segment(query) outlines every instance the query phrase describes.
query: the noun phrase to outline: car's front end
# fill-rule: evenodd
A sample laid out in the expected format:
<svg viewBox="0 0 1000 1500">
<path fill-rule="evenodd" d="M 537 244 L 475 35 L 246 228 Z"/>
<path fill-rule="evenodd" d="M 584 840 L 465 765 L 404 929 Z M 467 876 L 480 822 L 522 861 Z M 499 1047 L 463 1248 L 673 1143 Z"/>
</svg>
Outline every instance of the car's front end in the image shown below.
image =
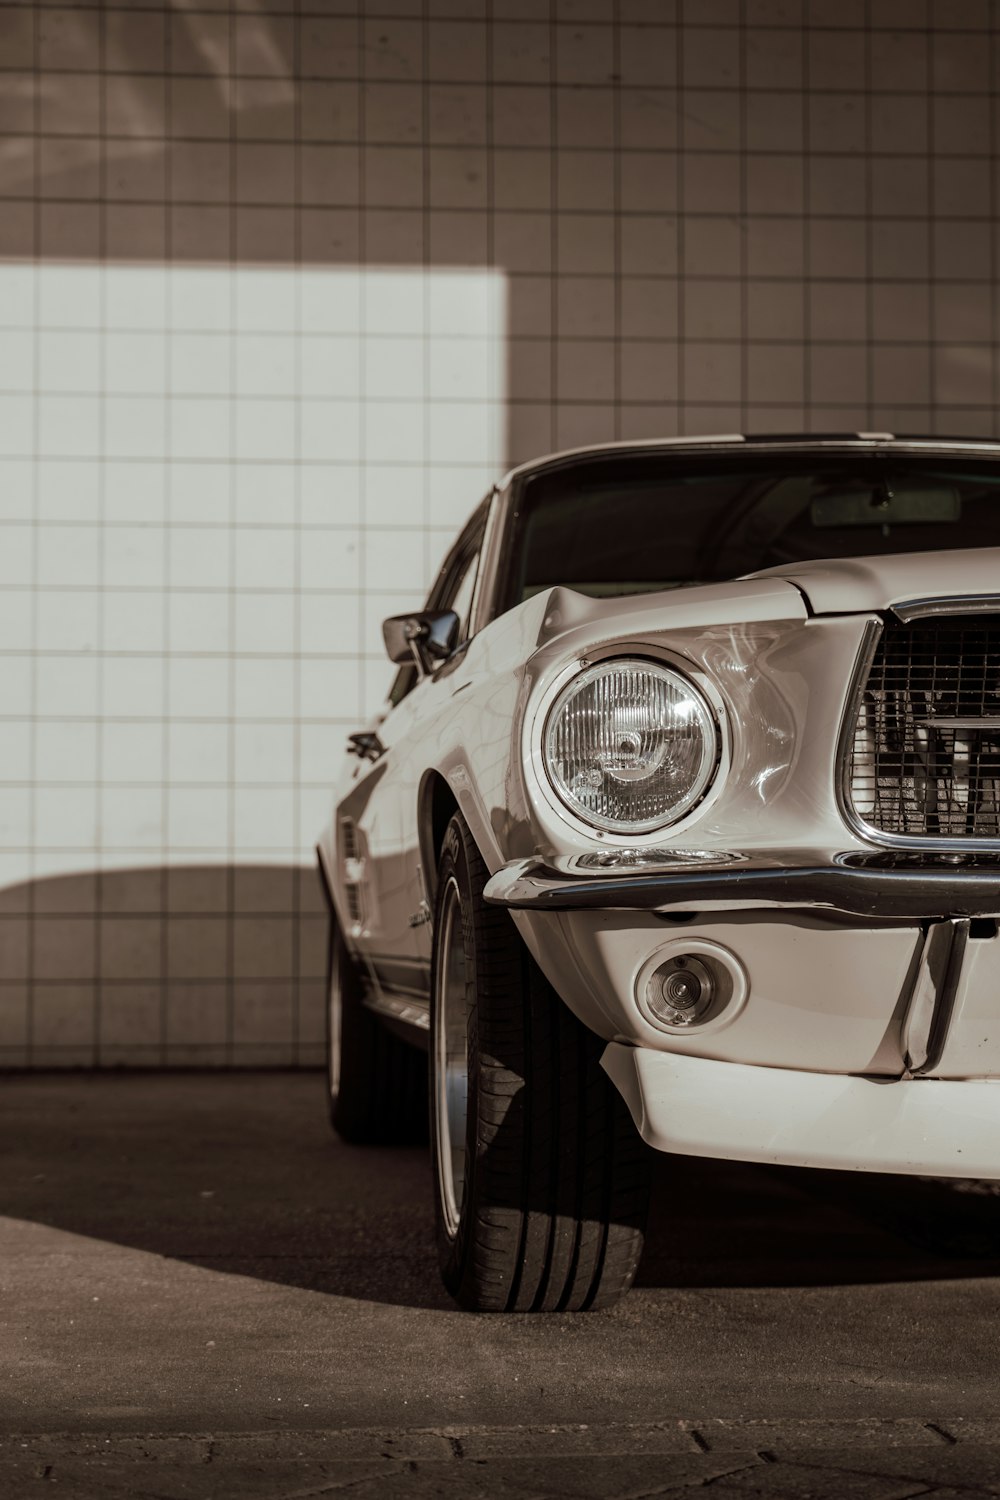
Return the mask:
<svg viewBox="0 0 1000 1500">
<path fill-rule="evenodd" d="M 510 908 L 532 953 L 567 1005 L 608 1043 L 603 1062 L 651 1145 L 686 1153 L 812 1165 L 1000 1178 L 1000 550 L 988 548 L 790 565 L 741 581 L 608 600 L 557 589 L 545 596 L 522 686 L 517 749 L 520 858 L 510 844 L 486 889 L 486 899 Z"/>
<path fill-rule="evenodd" d="M 651 1186 L 648 1144 L 668 1152 L 786 1164 L 1000 1179 L 1000 444 L 868 436 L 627 444 L 555 456 L 515 471 L 485 500 L 453 547 L 423 611 L 386 622 L 387 650 L 401 670 L 385 711 L 352 741 L 357 758 L 320 855 L 333 894 L 329 1068 L 336 1130 L 357 1141 L 417 1136 L 416 1039 L 427 1052 L 437 1231 L 444 1282 L 463 1307 L 532 1311 L 606 1307 L 629 1285 L 637 1267 Z"/>
</svg>

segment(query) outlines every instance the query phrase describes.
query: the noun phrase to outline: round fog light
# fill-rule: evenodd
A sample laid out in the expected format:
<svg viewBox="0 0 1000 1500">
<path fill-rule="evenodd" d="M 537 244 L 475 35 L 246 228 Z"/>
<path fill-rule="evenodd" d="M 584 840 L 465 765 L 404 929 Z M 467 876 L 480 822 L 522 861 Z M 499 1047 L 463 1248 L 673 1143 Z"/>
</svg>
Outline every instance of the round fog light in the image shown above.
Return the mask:
<svg viewBox="0 0 1000 1500">
<path fill-rule="evenodd" d="M 710 1009 L 718 987 L 714 976 L 706 963 L 695 956 L 679 955 L 656 970 L 647 989 L 648 1003 L 655 1016 L 667 1024 L 684 1026 L 695 1024 L 702 1020 Z"/>
<path fill-rule="evenodd" d="M 660 1030 L 677 1034 L 726 1024 L 736 1016 L 746 1000 L 749 989 L 747 974 L 736 955 L 717 941 L 692 935 L 671 941 L 651 954 L 636 976 L 635 993 L 639 1008 L 648 1022 Z"/>
</svg>

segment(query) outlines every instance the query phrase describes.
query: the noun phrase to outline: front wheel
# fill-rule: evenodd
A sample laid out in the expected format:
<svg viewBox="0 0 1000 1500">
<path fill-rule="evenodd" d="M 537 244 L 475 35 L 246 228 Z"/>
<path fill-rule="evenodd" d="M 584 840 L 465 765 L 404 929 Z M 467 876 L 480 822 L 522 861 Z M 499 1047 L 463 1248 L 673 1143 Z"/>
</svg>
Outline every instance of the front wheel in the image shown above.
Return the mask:
<svg viewBox="0 0 1000 1500">
<path fill-rule="evenodd" d="M 623 1101 L 599 1065 L 605 1043 L 582 1025 L 561 1001 L 528 954 L 507 911 L 487 905 L 481 896 L 488 874 L 464 819 L 456 814 L 445 833 L 438 872 L 432 969 L 430 1091 L 438 1240 L 443 1279 L 460 1306 L 483 1311 L 572 1311 L 609 1306 L 629 1288 L 639 1264 L 649 1195 L 649 1157 Z"/>
</svg>

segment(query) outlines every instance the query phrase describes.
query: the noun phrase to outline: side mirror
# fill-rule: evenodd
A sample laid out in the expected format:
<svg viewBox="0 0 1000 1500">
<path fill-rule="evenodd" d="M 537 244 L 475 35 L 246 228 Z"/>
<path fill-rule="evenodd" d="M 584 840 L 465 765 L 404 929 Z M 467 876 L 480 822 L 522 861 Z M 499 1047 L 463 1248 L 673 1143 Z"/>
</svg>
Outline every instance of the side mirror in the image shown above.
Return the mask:
<svg viewBox="0 0 1000 1500">
<path fill-rule="evenodd" d="M 431 672 L 435 666 L 452 654 L 457 643 L 460 629 L 460 618 L 454 611 L 420 613 L 391 617 L 383 622 L 383 634 L 386 651 L 391 661 L 401 664 L 415 661 L 420 671 L 425 674 Z"/>
</svg>

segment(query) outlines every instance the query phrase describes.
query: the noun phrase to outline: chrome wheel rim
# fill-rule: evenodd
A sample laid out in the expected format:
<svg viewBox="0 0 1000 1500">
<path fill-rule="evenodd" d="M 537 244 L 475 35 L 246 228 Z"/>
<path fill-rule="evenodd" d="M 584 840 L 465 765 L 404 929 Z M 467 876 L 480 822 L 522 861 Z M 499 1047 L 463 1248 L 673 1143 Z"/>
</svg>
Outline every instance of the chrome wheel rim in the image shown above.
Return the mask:
<svg viewBox="0 0 1000 1500">
<path fill-rule="evenodd" d="M 438 956 L 435 973 L 434 1034 L 435 1143 L 442 1214 L 448 1238 L 457 1234 L 466 1186 L 466 1142 L 468 1111 L 468 1059 L 469 987 L 462 928 L 461 894 L 454 876 L 448 879 L 442 899 Z"/>
<path fill-rule="evenodd" d="M 328 1008 L 327 1045 L 328 1081 L 331 1102 L 338 1098 L 341 1072 L 342 1036 L 341 966 L 343 961 L 339 942 L 335 938 L 331 967 L 331 971 L 327 1002 Z"/>
</svg>

